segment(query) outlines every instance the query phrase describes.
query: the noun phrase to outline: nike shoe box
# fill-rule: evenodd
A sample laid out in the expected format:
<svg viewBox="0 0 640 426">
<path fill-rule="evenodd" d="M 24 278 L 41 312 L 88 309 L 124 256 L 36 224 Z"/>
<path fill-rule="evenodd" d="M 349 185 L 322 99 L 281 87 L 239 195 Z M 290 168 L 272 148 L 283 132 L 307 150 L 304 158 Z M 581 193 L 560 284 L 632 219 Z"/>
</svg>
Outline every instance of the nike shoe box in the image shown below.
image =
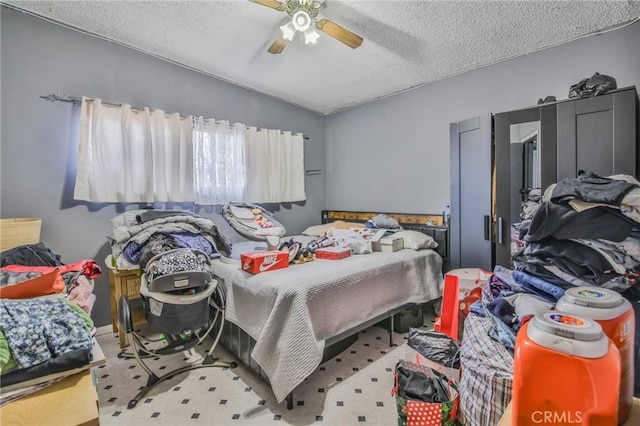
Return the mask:
<svg viewBox="0 0 640 426">
<path fill-rule="evenodd" d="M 264 251 L 262 252 L 258 252 L 241 254 L 241 264 L 244 271 L 255 274 L 289 267 L 289 260 L 288 253 L 281 251 Z"/>
<path fill-rule="evenodd" d="M 391 236 L 381 238 L 377 241 L 372 241 L 372 247 L 373 251 L 380 252 L 395 252 L 404 249 L 404 241 L 402 237 L 395 237 Z"/>
<path fill-rule="evenodd" d="M 328 248 L 316 249 L 315 254 L 316 259 L 320 259 L 337 260 L 345 258 L 351 256 L 351 250 L 347 247 L 326 247 Z"/>
</svg>

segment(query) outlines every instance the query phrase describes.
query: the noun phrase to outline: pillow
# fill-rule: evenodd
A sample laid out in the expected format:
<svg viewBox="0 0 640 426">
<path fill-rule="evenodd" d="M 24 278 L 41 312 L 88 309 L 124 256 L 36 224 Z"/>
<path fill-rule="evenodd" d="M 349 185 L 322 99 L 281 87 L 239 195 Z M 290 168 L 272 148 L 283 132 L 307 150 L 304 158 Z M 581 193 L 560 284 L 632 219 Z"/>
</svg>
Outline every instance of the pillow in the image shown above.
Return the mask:
<svg viewBox="0 0 640 426">
<path fill-rule="evenodd" d="M 402 229 L 398 222 L 394 219 L 384 214 L 379 214 L 376 216 L 369 220 L 378 228 L 391 229 Z"/>
<path fill-rule="evenodd" d="M 438 245 L 432 237 L 425 234 L 421 232 L 412 230 L 403 230 L 405 231 L 396 232 L 392 235 L 395 237 L 399 237 L 403 238 L 404 242 L 404 248 L 412 249 L 416 250 L 429 248 L 428 249 L 438 248 Z"/>
<path fill-rule="evenodd" d="M 303 235 L 312 236 L 318 237 L 324 234 L 329 228 L 344 229 L 357 228 L 361 228 L 366 227 L 364 224 L 352 222 L 339 221 L 335 221 L 330 223 L 310 226 L 302 232 Z"/>
</svg>

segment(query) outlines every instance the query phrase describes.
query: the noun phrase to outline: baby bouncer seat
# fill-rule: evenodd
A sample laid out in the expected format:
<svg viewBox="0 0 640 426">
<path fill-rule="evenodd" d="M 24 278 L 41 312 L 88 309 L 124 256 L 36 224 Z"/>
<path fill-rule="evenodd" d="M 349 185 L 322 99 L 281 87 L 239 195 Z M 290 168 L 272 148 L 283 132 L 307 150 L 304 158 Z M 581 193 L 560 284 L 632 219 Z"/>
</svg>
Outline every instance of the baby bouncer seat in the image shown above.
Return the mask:
<svg viewBox="0 0 640 426">
<path fill-rule="evenodd" d="M 122 296 L 118 303 L 118 320 L 128 339 L 132 353 L 118 356 L 135 358 L 148 375 L 147 383 L 128 404 L 129 409 L 134 408 L 141 399 L 158 384 L 177 375 L 197 368 L 212 367 L 234 368 L 238 365 L 234 362 L 223 362 L 213 358 L 212 354 L 221 337 L 225 316 L 225 300 L 224 293 L 210 271 L 210 257 L 198 249 L 175 249 L 156 255 L 148 262 L 141 279 L 140 292 L 148 326 L 153 332 L 161 334 L 159 338 L 149 339 L 134 329 L 129 301 L 126 296 Z M 158 377 L 144 361 L 145 358 L 176 354 L 189 350 L 200 343 L 210 334 L 213 339 L 211 346 L 204 357 L 198 362 L 176 369 Z"/>
</svg>

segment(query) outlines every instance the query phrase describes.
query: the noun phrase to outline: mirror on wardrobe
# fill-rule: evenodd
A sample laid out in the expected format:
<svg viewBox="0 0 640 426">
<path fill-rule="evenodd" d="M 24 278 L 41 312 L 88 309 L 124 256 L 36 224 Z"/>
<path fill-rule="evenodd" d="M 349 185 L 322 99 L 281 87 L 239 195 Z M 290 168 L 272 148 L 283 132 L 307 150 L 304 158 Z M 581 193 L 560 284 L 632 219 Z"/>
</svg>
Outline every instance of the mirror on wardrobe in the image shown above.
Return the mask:
<svg viewBox="0 0 640 426">
<path fill-rule="evenodd" d="M 541 149 L 540 130 L 540 121 L 512 124 L 510 128 L 510 181 L 511 189 L 510 200 L 511 204 L 510 213 L 510 224 L 513 232 L 517 230 L 517 225 L 523 220 L 530 219 L 531 205 L 539 200 L 541 181 L 540 153 Z M 511 255 L 515 254 L 521 246 L 517 238 L 511 238 Z"/>
<path fill-rule="evenodd" d="M 540 121 L 533 121 L 535 122 L 511 124 L 511 143 L 510 147 L 511 153 L 511 223 L 519 222 L 522 218 L 522 206 L 527 201 L 529 194 L 533 191 L 534 193 L 540 190 L 540 141 Z"/>
<path fill-rule="evenodd" d="M 495 264 L 510 267 L 512 254 L 517 251 L 522 244 L 517 238 L 516 226 L 527 216 L 527 203 L 555 180 L 556 176 L 557 139 L 555 130 L 556 126 L 556 104 L 548 104 L 525 109 L 495 114 L 494 122 L 495 134 L 495 189 L 493 195 L 494 208 L 493 213 L 495 252 Z"/>
</svg>

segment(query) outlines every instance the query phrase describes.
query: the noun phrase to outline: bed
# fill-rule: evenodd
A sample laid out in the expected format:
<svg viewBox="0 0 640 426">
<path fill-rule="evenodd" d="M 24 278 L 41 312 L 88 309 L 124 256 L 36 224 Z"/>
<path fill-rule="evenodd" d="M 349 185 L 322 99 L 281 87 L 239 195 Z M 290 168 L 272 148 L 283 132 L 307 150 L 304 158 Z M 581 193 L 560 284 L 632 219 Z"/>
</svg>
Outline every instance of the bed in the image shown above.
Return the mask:
<svg viewBox="0 0 640 426">
<path fill-rule="evenodd" d="M 406 249 L 391 253 L 376 252 L 362 255 L 354 255 L 338 261 L 320 259 L 283 269 L 255 275 L 242 271 L 238 264 L 226 263 L 219 259 L 212 262 L 212 270 L 226 292 L 226 324 L 221 343 L 241 361 L 269 383 L 278 402 L 286 399 L 288 408 L 293 408 L 292 391 L 322 363 L 343 350 L 356 340 L 360 331 L 383 320 L 390 320 L 390 336 L 392 336 L 393 322 L 397 315 L 441 297 L 443 263 L 448 262 L 448 233 L 440 215 L 395 214 L 385 213 L 396 220 L 406 230 L 418 231 L 432 237 L 438 244 L 438 248 L 417 250 Z M 322 223 L 335 221 L 366 222 L 378 213 L 336 211 L 322 211 Z"/>
</svg>

